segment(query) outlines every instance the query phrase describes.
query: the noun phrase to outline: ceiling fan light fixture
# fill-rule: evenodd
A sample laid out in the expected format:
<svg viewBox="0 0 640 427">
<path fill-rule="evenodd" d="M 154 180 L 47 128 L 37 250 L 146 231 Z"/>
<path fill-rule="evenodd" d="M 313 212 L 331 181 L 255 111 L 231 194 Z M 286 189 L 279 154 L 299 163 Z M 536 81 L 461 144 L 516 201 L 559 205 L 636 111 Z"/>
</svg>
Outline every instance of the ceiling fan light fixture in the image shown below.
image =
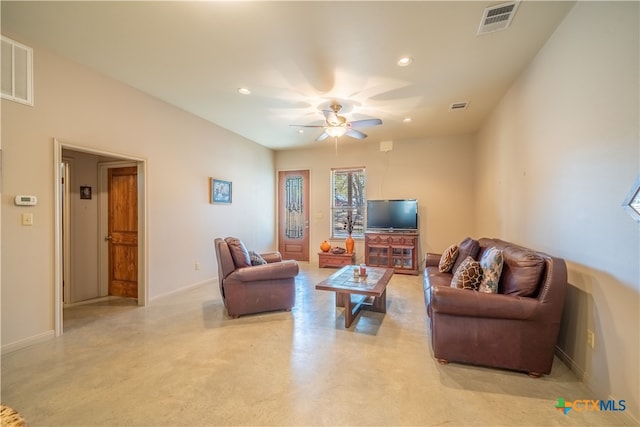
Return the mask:
<svg viewBox="0 0 640 427">
<path fill-rule="evenodd" d="M 345 127 L 339 126 L 333 126 L 326 128 L 326 132 L 329 136 L 337 138 L 342 136 L 346 133 L 347 129 Z"/>
</svg>

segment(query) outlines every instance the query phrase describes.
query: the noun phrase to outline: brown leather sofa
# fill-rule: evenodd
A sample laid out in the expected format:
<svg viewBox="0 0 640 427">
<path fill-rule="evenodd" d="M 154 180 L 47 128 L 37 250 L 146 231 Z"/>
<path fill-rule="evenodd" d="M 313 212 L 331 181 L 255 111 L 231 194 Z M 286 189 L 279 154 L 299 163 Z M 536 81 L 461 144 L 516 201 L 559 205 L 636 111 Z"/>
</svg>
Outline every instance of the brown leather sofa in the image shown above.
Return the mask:
<svg viewBox="0 0 640 427">
<path fill-rule="evenodd" d="M 300 270 L 295 260 L 283 260 L 279 251 L 259 254 L 266 263 L 261 265 L 252 265 L 251 256 L 242 242 L 238 238 L 228 237 L 226 239 L 216 238 L 214 242 L 218 266 L 218 276 L 220 292 L 229 316 L 236 318 L 241 315 L 280 310 L 291 310 L 295 304 L 295 278 Z"/>
<path fill-rule="evenodd" d="M 524 371 L 535 377 L 550 373 L 555 353 L 567 286 L 567 273 L 565 260 L 496 239 L 482 238 L 477 241 L 479 248 L 476 259 L 479 260 L 485 250 L 492 246 L 502 250 L 504 260 L 497 293 L 487 293 L 450 286 L 453 274 L 439 272 L 440 254 L 426 254 L 424 276 L 424 290 L 425 302 L 430 320 L 432 344 L 434 355 L 441 363 L 455 362 Z"/>
</svg>

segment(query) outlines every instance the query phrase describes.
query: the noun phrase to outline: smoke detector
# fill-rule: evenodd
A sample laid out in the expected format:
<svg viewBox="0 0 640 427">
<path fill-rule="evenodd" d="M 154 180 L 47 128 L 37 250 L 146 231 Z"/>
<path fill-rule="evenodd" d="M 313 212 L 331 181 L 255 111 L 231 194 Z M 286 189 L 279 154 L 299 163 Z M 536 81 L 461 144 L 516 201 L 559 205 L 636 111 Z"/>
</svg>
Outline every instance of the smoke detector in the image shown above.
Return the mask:
<svg viewBox="0 0 640 427">
<path fill-rule="evenodd" d="M 487 7 L 484 11 L 478 30 L 477 34 L 480 35 L 503 30 L 509 26 L 518 7 L 519 3 L 518 1 L 514 1 L 493 6 Z"/>
</svg>

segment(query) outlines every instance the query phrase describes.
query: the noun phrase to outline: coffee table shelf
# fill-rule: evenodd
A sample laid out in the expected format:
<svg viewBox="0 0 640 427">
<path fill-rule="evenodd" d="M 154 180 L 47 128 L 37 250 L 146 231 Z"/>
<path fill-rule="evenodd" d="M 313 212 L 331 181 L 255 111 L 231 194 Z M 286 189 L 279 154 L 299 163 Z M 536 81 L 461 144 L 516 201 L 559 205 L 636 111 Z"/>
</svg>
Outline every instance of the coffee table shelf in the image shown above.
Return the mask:
<svg viewBox="0 0 640 427">
<path fill-rule="evenodd" d="M 316 289 L 336 292 L 336 307 L 344 307 L 345 328 L 349 328 L 361 310 L 366 310 L 383 313 L 386 313 L 386 287 L 393 274 L 393 270 L 385 268 L 367 267 L 367 277 L 354 277 L 353 273 L 353 269 L 358 267 L 350 265 L 342 268 L 325 280 L 316 285 Z M 352 299 L 352 295 L 356 295 L 355 299 Z"/>
</svg>

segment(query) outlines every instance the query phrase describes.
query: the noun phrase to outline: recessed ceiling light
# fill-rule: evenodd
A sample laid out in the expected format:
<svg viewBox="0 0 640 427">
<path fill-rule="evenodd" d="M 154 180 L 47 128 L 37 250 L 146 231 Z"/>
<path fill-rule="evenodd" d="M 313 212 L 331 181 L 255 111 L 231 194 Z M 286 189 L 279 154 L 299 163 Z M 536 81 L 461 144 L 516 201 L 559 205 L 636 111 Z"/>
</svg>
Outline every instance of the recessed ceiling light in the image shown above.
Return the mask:
<svg viewBox="0 0 640 427">
<path fill-rule="evenodd" d="M 299 134 L 303 134 L 304 132 L 304 130 L 303 129 L 299 129 L 298 132 Z"/>
<path fill-rule="evenodd" d="M 406 56 L 407 57 L 402 57 L 397 61 L 397 65 L 403 67 L 410 65 L 413 62 L 413 58 Z"/>
<path fill-rule="evenodd" d="M 237 89 L 238 93 L 239 93 L 243 95 L 247 95 L 251 94 L 251 91 L 247 88 L 241 87 Z"/>
<path fill-rule="evenodd" d="M 408 123 L 412 122 L 412 118 L 411 117 L 407 117 L 402 120 L 403 122 L 404 123 Z"/>
</svg>

